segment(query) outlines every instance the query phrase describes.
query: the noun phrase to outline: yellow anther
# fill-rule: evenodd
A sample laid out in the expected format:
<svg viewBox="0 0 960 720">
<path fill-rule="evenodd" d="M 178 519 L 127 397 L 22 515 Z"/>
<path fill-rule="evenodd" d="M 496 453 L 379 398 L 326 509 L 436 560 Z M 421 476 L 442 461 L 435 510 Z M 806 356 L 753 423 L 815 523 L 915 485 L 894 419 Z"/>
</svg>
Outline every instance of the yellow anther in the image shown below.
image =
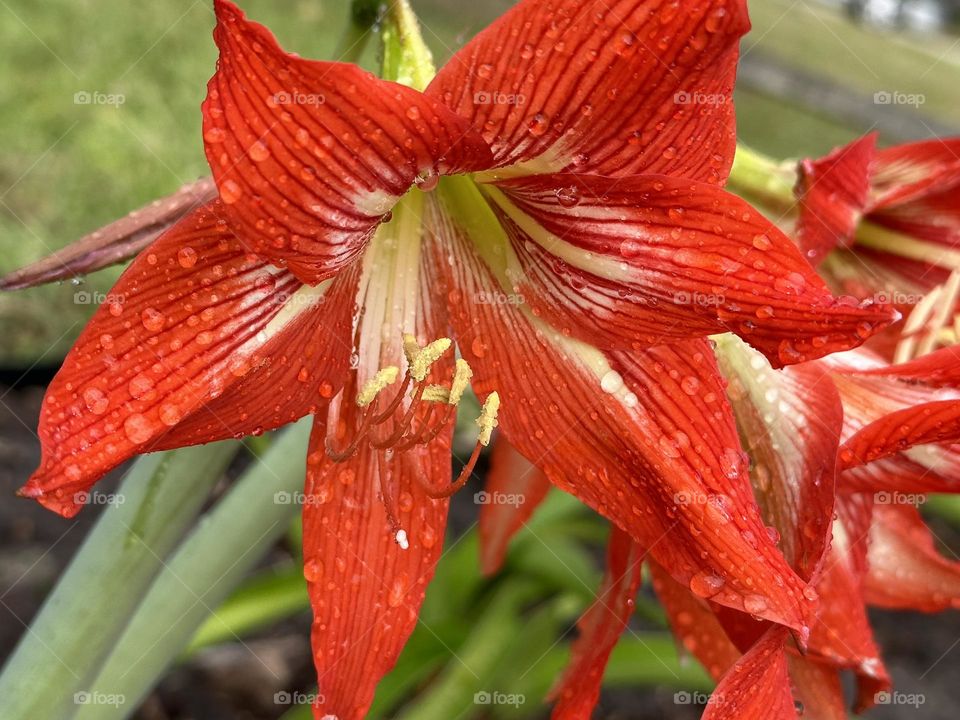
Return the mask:
<svg viewBox="0 0 960 720">
<path fill-rule="evenodd" d="M 428 374 L 431 367 L 452 345 L 452 341 L 448 338 L 440 338 L 421 349 L 411 364 L 410 369 L 410 374 L 416 382 L 422 382 Z"/>
<path fill-rule="evenodd" d="M 479 443 L 484 446 L 488 446 L 491 439 L 491 435 L 494 428 L 498 426 L 497 417 L 500 404 L 500 399 L 497 392 L 492 392 L 486 399 L 484 403 L 479 417 L 476 422 L 480 428 Z"/>
<path fill-rule="evenodd" d="M 365 407 L 371 404 L 384 389 L 395 382 L 400 372 L 398 367 L 394 366 L 388 366 L 378 371 L 374 377 L 366 383 L 357 397 L 356 402 L 359 407 Z"/>
<path fill-rule="evenodd" d="M 424 389 L 422 396 L 422 400 L 427 402 L 442 403 L 449 403 L 451 392 L 445 387 L 437 385 L 430 385 Z"/>
<path fill-rule="evenodd" d="M 421 352 L 421 348 L 414 335 L 410 334 L 403 334 L 403 349 L 407 360 L 408 366 L 412 367 L 417 358 Z"/>
<path fill-rule="evenodd" d="M 454 405 L 459 403 L 473 375 L 472 370 L 467 362 L 461 358 L 456 361 L 455 373 L 449 393 L 449 404 Z"/>
</svg>

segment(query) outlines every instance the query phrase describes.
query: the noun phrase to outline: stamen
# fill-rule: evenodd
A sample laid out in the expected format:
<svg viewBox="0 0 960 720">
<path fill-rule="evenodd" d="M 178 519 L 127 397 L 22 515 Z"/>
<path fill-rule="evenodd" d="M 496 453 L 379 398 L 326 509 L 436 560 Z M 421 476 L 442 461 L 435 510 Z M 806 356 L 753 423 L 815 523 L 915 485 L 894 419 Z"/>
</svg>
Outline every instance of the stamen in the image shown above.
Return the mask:
<svg viewBox="0 0 960 720">
<path fill-rule="evenodd" d="M 403 349 L 409 367 L 412 367 L 416 358 L 421 353 L 421 348 L 415 337 L 411 334 L 403 334 Z"/>
<path fill-rule="evenodd" d="M 473 375 L 472 370 L 467 362 L 462 359 L 457 359 L 454 378 L 449 393 L 449 403 L 456 406 L 460 401 Z"/>
<path fill-rule="evenodd" d="M 409 371 L 414 380 L 421 383 L 429 373 L 431 366 L 452 346 L 452 341 L 448 338 L 441 338 L 429 344 L 421 350 L 413 360 Z"/>
<path fill-rule="evenodd" d="M 424 402 L 450 404 L 458 404 L 451 401 L 452 394 L 452 390 L 438 385 L 429 385 L 424 391 L 422 397 Z"/>
<path fill-rule="evenodd" d="M 357 397 L 356 402 L 359 407 L 363 408 L 369 406 L 385 388 L 395 382 L 399 374 L 399 368 L 395 366 L 388 366 L 378 371 L 374 377 L 369 381 L 365 385 Z"/>
<path fill-rule="evenodd" d="M 498 426 L 497 417 L 500 405 L 500 399 L 497 392 L 492 392 L 485 401 L 480 416 L 477 420 L 477 424 L 480 428 L 480 435 L 478 441 L 481 445 L 485 446 L 489 445 L 493 429 Z"/>
</svg>

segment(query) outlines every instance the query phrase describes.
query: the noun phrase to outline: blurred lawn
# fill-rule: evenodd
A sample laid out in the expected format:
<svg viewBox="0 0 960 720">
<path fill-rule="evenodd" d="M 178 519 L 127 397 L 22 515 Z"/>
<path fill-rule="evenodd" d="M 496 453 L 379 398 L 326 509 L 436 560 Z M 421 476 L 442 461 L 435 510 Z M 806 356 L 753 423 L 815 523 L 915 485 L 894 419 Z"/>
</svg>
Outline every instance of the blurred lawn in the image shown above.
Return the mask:
<svg viewBox="0 0 960 720">
<path fill-rule="evenodd" d="M 6 272 L 53 250 L 208 171 L 201 147 L 199 106 L 217 57 L 210 35 L 214 20 L 209 0 L 167 0 L 161 3 L 119 3 L 106 0 L 1 0 L 0 9 L 0 131 L 4 140 L 0 158 L 0 271 Z M 758 0 L 751 5 L 755 29 L 744 46 L 791 60 L 809 70 L 820 70 L 861 93 L 882 89 L 928 94 L 924 110 L 960 122 L 960 108 L 955 104 L 956 52 L 935 63 L 947 46 L 932 42 L 922 49 L 908 48 L 897 38 L 856 29 L 812 4 L 782 0 Z M 38 360 L 52 364 L 65 352 L 93 308 L 73 302 L 76 289 L 68 284 L 0 296 L 0 365 L 24 365 Z M 743 90 L 738 92 L 738 112 L 742 139 L 762 150 L 779 156 L 822 152 L 853 137 L 853 132 L 817 114 Z M 242 0 L 244 10 L 273 29 L 285 46 L 306 56 L 331 57 L 346 20 L 347 0 Z M 428 25 L 427 38 L 441 60 L 512 3 L 508 0 L 465 3 L 461 0 L 413 0 Z M 125 95 L 124 105 L 75 105 L 74 94 L 81 91 Z M 86 290 L 106 292 L 118 273 L 111 269 L 88 279 Z"/>
</svg>

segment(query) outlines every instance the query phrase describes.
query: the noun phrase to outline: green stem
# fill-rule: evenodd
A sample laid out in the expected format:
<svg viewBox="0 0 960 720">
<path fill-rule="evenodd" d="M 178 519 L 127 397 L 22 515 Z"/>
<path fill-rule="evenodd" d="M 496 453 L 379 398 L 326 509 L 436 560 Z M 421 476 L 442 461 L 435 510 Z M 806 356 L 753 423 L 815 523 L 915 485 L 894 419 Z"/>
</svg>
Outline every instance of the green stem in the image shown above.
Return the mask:
<svg viewBox="0 0 960 720">
<path fill-rule="evenodd" d="M 391 0 L 391 4 L 384 19 L 382 31 L 383 59 L 382 76 L 386 79 L 423 91 L 436 74 L 431 52 L 424 42 L 418 21 L 407 0 Z"/>
<path fill-rule="evenodd" d="M 794 188 L 797 178 L 795 162 L 789 161 L 779 162 L 743 145 L 738 145 L 729 180 L 729 189 L 782 211 L 789 209 L 795 205 Z"/>
<path fill-rule="evenodd" d="M 68 718 L 76 711 L 75 694 L 85 691 L 91 678 L 110 652 L 153 579 L 161 572 L 165 559 L 200 512 L 205 499 L 240 446 L 229 442 L 140 457 L 116 494 L 123 502 L 110 505 L 102 514 L 0 675 L 0 697 L 3 701 L 3 717 L 15 720 L 38 718 Z"/>
<path fill-rule="evenodd" d="M 125 714 L 131 712 L 168 667 L 183 651 L 208 616 L 218 617 L 214 610 L 286 530 L 299 508 L 292 500 L 296 492 L 302 491 L 306 450 L 311 422 L 307 419 L 284 433 L 271 447 L 262 459 L 248 470 L 221 501 L 202 519 L 195 530 L 176 551 L 152 586 L 89 689 L 93 697 L 123 698 Z M 73 720 L 114 720 L 118 713 L 108 705 L 89 704 L 81 707 Z M 223 620 L 220 630 L 231 638 L 236 638 L 233 628 Z M 273 617 L 268 603 L 261 608 L 262 614 Z M 251 622 L 248 609 L 244 622 Z"/>
</svg>

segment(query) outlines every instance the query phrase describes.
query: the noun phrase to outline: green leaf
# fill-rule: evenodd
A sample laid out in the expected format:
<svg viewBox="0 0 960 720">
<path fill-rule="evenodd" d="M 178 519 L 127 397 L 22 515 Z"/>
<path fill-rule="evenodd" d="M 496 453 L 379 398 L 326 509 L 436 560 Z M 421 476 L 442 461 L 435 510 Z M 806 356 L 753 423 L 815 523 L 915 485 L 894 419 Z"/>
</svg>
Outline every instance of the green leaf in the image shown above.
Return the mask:
<svg viewBox="0 0 960 720">
<path fill-rule="evenodd" d="M 281 434 L 261 460 L 250 467 L 228 492 L 206 515 L 164 566 L 89 688 L 91 693 L 123 698 L 123 714 L 131 712 L 167 669 L 181 654 L 199 628 L 212 613 L 222 632 L 232 635 L 228 617 L 221 621 L 214 610 L 286 530 L 300 507 L 290 502 L 291 497 L 302 488 L 311 418 L 306 418 Z M 80 707 L 73 720 L 114 720 L 118 714 L 114 708 L 103 704 L 87 704 Z M 262 622 L 271 612 L 269 601 L 260 606 Z M 244 622 L 258 623 L 248 607 Z"/>
<path fill-rule="evenodd" d="M 162 571 L 167 556 L 198 515 L 206 498 L 240 445 L 229 442 L 140 457 L 116 493 L 124 501 L 107 506 L 0 675 L 0 697 L 4 698 L 3 716 L 11 718 L 69 718 L 78 707 L 74 695 L 86 691 L 155 577 Z"/>
</svg>

